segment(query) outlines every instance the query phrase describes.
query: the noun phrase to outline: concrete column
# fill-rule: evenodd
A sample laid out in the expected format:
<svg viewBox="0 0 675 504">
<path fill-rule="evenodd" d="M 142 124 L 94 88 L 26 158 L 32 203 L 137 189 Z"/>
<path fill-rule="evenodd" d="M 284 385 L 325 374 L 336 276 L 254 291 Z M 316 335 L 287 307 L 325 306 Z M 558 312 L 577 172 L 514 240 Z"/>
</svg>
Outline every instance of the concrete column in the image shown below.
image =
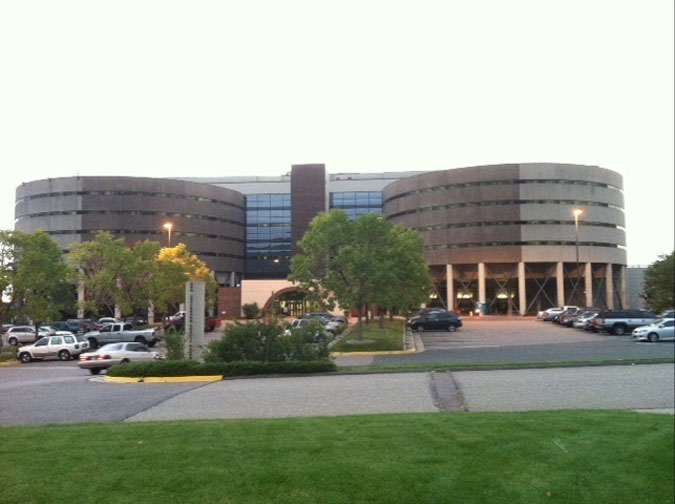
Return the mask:
<svg viewBox="0 0 675 504">
<path fill-rule="evenodd" d="M 147 319 L 148 325 L 150 325 L 154 324 L 154 306 L 152 302 L 150 302 L 147 312 Z"/>
<path fill-rule="evenodd" d="M 117 319 L 121 319 L 121 310 L 119 306 L 117 305 L 115 305 L 114 310 L 114 317 Z"/>
<path fill-rule="evenodd" d="M 521 316 L 525 315 L 527 309 L 526 290 L 525 267 L 524 262 L 518 262 L 518 276 L 519 308 L 519 312 Z"/>
<path fill-rule="evenodd" d="M 446 268 L 446 288 L 447 306 L 447 310 L 450 311 L 454 310 L 455 299 L 454 286 L 454 276 L 453 265 L 447 263 Z"/>
<path fill-rule="evenodd" d="M 557 304 L 561 307 L 565 305 L 564 286 L 564 273 L 563 262 L 558 262 L 556 265 L 556 274 L 557 296 Z"/>
<path fill-rule="evenodd" d="M 79 285 L 78 288 L 78 304 L 77 317 L 81 319 L 82 318 L 84 318 L 84 310 L 81 306 L 82 302 L 83 304 L 85 300 L 85 290 L 83 285 Z"/>
<path fill-rule="evenodd" d="M 481 262 L 482 263 L 478 263 L 478 295 L 479 299 L 478 301 L 482 303 L 486 303 L 486 292 L 485 279 L 486 281 L 485 272 L 485 264 Z"/>
<path fill-rule="evenodd" d="M 585 264 L 585 271 L 584 275 L 585 289 L 585 303 L 587 307 L 593 306 L 593 285 L 592 268 L 592 264 L 589 262 Z"/>
<path fill-rule="evenodd" d="M 619 274 L 620 276 L 620 289 L 619 296 L 621 303 L 621 309 L 625 309 L 629 308 L 628 303 L 627 295 L 626 276 L 626 266 L 619 266 L 620 270 Z"/>
<path fill-rule="evenodd" d="M 612 264 L 608 263 L 606 266 L 605 277 L 606 291 L 607 305 L 607 309 L 612 310 L 614 309 L 614 296 L 613 285 Z"/>
</svg>

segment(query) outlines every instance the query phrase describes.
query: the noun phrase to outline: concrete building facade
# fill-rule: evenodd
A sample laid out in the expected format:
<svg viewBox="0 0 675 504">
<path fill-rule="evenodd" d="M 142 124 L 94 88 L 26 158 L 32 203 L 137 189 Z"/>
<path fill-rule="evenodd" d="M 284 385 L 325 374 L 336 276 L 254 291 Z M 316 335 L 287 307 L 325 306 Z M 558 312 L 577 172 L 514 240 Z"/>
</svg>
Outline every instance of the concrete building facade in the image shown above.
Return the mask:
<svg viewBox="0 0 675 504">
<path fill-rule="evenodd" d="M 23 184 L 17 188 L 16 229 L 24 231 L 45 230 L 66 250 L 71 242 L 91 239 L 97 230 L 108 230 L 130 242 L 149 238 L 162 242 L 168 238 L 163 223 L 173 222 L 173 243 L 182 242 L 212 268 L 221 287 L 219 311 L 236 316 L 241 304 L 251 302 L 268 306 L 274 293 L 282 293 L 294 315 L 303 309 L 302 299 L 287 280 L 290 259 L 312 218 L 319 212 L 339 207 L 353 219 L 366 213 L 375 213 L 420 232 L 424 239 L 425 256 L 437 286 L 436 300 L 451 309 L 469 310 L 482 305 L 487 313 L 531 313 L 554 305 L 573 304 L 606 308 L 627 306 L 625 221 L 622 176 L 600 167 L 545 163 L 482 166 L 436 171 L 327 174 L 324 164 L 294 165 L 288 174 L 276 177 L 229 177 L 189 178 L 176 180 L 128 177 L 75 177 L 41 180 Z M 575 223 L 574 210 L 582 211 Z"/>
</svg>

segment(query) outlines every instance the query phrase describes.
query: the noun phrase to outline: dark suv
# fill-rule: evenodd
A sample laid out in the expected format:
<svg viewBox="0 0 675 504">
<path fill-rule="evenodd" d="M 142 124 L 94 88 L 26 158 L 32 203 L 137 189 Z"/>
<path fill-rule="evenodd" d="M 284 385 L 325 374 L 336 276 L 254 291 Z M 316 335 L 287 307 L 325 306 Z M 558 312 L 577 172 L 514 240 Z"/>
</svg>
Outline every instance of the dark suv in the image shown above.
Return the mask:
<svg viewBox="0 0 675 504">
<path fill-rule="evenodd" d="M 443 312 L 434 312 L 411 322 L 410 326 L 413 331 L 422 332 L 428 330 L 435 331 L 433 330 L 446 330 L 452 333 L 462 326 L 462 319 L 453 313 Z"/>
<path fill-rule="evenodd" d="M 607 331 L 616 335 L 623 335 L 638 327 L 653 323 L 658 317 L 652 312 L 641 310 L 613 310 L 611 311 L 601 311 L 594 320 L 592 326 L 592 332 Z"/>
</svg>

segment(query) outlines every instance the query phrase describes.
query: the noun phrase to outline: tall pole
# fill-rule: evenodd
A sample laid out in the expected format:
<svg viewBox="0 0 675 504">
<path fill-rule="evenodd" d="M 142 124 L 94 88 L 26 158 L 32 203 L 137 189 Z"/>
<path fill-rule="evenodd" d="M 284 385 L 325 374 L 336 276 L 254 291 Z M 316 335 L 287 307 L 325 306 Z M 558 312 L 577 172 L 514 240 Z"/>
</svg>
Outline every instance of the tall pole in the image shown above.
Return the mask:
<svg viewBox="0 0 675 504">
<path fill-rule="evenodd" d="M 583 209 L 575 208 L 573 211 L 575 222 L 575 235 L 576 257 L 576 280 L 574 286 L 574 294 L 576 295 L 578 286 L 580 273 L 579 264 L 579 216 L 583 213 Z"/>
<path fill-rule="evenodd" d="M 171 245 L 171 235 L 173 224 L 170 222 L 168 222 L 163 225 L 163 226 L 168 232 L 168 246 L 170 249 Z"/>
</svg>

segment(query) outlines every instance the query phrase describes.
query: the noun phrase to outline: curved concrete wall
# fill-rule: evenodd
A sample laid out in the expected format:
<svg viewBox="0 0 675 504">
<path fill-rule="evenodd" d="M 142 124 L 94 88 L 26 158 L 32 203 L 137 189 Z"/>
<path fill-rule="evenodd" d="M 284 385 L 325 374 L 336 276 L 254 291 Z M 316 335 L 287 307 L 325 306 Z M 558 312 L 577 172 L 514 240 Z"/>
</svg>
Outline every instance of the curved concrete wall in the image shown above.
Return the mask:
<svg viewBox="0 0 675 504">
<path fill-rule="evenodd" d="M 182 242 L 214 271 L 222 273 L 243 273 L 244 259 L 245 200 L 243 195 L 236 191 L 204 184 L 164 179 L 125 177 L 70 177 L 40 180 L 22 184 L 16 190 L 15 229 L 30 232 L 41 229 L 50 234 L 64 250 L 73 242 L 90 240 L 98 230 L 107 230 L 132 242 L 149 239 L 167 244 L 167 231 L 162 227 L 165 222 L 173 222 L 172 244 Z"/>
<path fill-rule="evenodd" d="M 573 208 L 582 208 L 584 212 L 579 221 L 580 262 L 626 264 L 623 180 L 620 174 L 600 167 L 560 164 L 534 163 L 481 166 L 424 173 L 394 182 L 385 187 L 383 193 L 384 215 L 392 221 L 420 231 L 424 239 L 426 259 L 430 265 L 454 264 L 535 262 L 575 262 L 575 232 Z"/>
</svg>

